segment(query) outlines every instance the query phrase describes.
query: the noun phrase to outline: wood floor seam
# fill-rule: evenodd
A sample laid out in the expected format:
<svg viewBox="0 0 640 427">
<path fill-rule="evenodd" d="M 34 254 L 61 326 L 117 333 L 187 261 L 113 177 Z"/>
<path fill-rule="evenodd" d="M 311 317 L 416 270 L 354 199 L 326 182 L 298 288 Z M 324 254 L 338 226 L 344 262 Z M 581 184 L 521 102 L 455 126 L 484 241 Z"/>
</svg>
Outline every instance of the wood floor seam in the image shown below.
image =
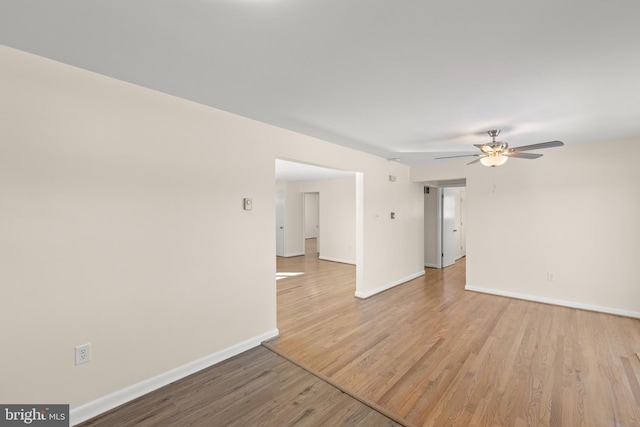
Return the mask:
<svg viewBox="0 0 640 427">
<path fill-rule="evenodd" d="M 395 421 L 405 427 L 417 427 L 416 425 L 387 410 L 383 407 L 372 401 L 346 388 L 341 384 L 334 381 L 330 378 L 317 371 L 313 370 L 306 366 L 291 358 L 285 354 L 281 354 L 277 349 L 272 348 L 267 341 L 263 342 L 263 346 L 283 358 L 327 383 L 354 398 L 379 413 Z"/>
</svg>

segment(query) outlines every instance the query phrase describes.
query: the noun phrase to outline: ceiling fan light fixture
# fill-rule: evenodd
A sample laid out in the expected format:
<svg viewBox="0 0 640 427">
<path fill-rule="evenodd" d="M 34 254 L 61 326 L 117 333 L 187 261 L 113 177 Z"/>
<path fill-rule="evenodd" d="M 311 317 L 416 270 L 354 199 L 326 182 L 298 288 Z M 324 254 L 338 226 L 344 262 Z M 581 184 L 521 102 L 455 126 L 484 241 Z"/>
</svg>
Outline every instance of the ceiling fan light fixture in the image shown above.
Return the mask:
<svg viewBox="0 0 640 427">
<path fill-rule="evenodd" d="M 482 154 L 473 154 L 438 157 L 435 159 L 444 159 L 462 157 L 475 157 L 476 159 L 466 164 L 471 165 L 479 162 L 483 165 L 489 167 L 494 167 L 502 165 L 507 161 L 509 157 L 514 157 L 524 159 L 536 159 L 543 156 L 542 154 L 532 153 L 528 153 L 528 151 L 554 147 L 559 147 L 565 144 L 561 141 L 557 140 L 534 144 L 509 148 L 508 142 L 496 141 L 496 136 L 501 132 L 498 130 L 489 130 L 488 132 L 492 139 L 491 143 L 485 144 L 474 144 L 474 146 L 481 150 Z"/>
<path fill-rule="evenodd" d="M 504 164 L 508 160 L 508 156 L 498 155 L 500 154 L 496 155 L 488 155 L 480 158 L 480 161 L 484 166 L 493 167 L 499 166 Z"/>
</svg>

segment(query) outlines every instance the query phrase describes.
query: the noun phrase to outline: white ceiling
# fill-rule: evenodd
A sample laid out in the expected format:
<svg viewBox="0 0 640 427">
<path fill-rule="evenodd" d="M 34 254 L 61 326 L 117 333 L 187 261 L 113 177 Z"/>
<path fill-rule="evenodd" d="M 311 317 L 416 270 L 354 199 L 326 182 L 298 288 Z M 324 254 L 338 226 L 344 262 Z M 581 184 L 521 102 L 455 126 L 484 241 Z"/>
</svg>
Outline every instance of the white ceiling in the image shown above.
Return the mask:
<svg viewBox="0 0 640 427">
<path fill-rule="evenodd" d="M 558 139 L 573 144 L 640 136 L 640 0 L 466 0 L 450 1 L 406 0 L 90 0 L 1 0 L 0 5 L 0 43 L 49 58 L 387 158 L 397 157 L 405 164 L 420 164 L 435 157 L 476 150 L 470 144 L 490 141 L 485 132 L 495 127 L 503 130 L 501 138 L 516 146 Z"/>
</svg>

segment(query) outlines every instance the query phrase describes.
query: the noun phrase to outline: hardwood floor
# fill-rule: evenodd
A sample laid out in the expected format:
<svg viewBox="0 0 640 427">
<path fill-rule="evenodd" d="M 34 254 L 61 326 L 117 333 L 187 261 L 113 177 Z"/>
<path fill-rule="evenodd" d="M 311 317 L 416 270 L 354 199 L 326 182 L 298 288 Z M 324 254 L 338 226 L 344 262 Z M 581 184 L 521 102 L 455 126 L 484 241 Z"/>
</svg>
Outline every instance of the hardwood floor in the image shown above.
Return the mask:
<svg viewBox="0 0 640 427">
<path fill-rule="evenodd" d="M 425 426 L 640 426 L 640 361 L 635 353 L 640 351 L 640 320 L 535 303 L 464 291 L 465 259 L 444 270 L 428 269 L 425 276 L 365 300 L 355 299 L 355 266 L 318 260 L 313 240 L 309 240 L 306 257 L 277 258 L 278 322 L 281 337 L 142 397 L 80 425 L 84 427 L 175 426 Z"/>
<path fill-rule="evenodd" d="M 391 420 L 269 350 L 260 346 L 225 361 L 135 400 L 82 424 L 82 427 L 159 427 L 200 426 L 204 427 L 239 426 L 360 426 L 365 427 L 400 426 Z"/>
<path fill-rule="evenodd" d="M 634 354 L 640 351 L 640 320 L 464 291 L 465 259 L 443 270 L 428 269 L 424 276 L 365 300 L 355 299 L 355 266 L 322 261 L 312 256 L 278 259 L 278 273 L 303 273 L 278 280 L 278 325 L 281 336 L 264 345 L 375 407 L 382 407 L 409 425 L 426 426 L 640 426 L 640 361 Z"/>
</svg>

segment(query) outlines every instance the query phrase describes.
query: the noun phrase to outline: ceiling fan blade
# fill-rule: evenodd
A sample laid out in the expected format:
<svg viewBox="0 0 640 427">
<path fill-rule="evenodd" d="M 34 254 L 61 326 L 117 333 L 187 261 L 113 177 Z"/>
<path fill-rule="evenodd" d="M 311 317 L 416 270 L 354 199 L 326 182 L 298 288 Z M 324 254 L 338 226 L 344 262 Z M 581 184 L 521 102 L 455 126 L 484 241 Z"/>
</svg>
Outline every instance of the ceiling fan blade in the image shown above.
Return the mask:
<svg viewBox="0 0 640 427">
<path fill-rule="evenodd" d="M 532 150 L 547 148 L 563 146 L 565 144 L 561 141 L 550 141 L 548 142 L 540 143 L 523 146 L 518 147 L 514 147 L 508 150 L 511 152 L 518 152 Z"/>
<path fill-rule="evenodd" d="M 480 162 L 480 158 L 476 159 L 466 164 L 469 165 L 470 165 Z"/>
<path fill-rule="evenodd" d="M 516 151 L 517 152 L 512 152 L 504 154 L 505 156 L 517 158 L 530 159 L 536 159 L 543 156 L 543 154 L 535 153 L 518 152 Z"/>
<path fill-rule="evenodd" d="M 462 155 L 450 156 L 434 158 L 437 159 L 447 159 L 452 158 L 469 157 L 476 157 L 481 155 L 479 154 L 470 154 L 466 155 Z"/>
</svg>

